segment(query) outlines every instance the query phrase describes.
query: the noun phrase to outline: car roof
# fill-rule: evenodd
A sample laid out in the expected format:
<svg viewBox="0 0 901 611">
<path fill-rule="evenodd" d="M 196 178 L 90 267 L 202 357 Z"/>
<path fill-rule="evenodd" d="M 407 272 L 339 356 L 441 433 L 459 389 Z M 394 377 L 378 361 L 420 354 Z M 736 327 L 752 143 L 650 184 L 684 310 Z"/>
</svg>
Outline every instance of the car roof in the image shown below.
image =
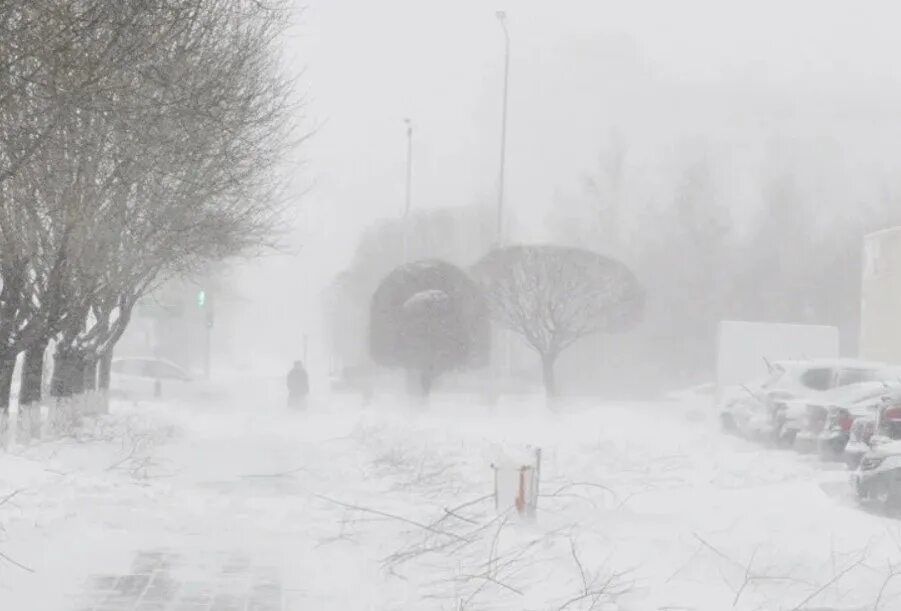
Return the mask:
<svg viewBox="0 0 901 611">
<path fill-rule="evenodd" d="M 887 235 L 896 234 L 901 234 L 901 226 L 894 226 L 875 231 L 865 235 L 865 239 L 870 239 L 882 237 Z"/>
<path fill-rule="evenodd" d="M 112 363 L 123 362 L 132 362 L 136 361 L 147 362 L 156 362 L 163 363 L 174 368 L 184 371 L 186 371 L 185 368 L 169 360 L 161 358 L 149 356 L 130 356 L 128 357 L 117 357 L 112 359 Z"/>
<path fill-rule="evenodd" d="M 893 366 L 885 363 L 851 358 L 839 358 L 832 357 L 828 358 L 819 358 L 789 359 L 776 361 L 772 364 L 788 369 L 819 367 L 837 368 L 858 369 L 897 369 L 901 373 L 901 367 Z"/>
</svg>

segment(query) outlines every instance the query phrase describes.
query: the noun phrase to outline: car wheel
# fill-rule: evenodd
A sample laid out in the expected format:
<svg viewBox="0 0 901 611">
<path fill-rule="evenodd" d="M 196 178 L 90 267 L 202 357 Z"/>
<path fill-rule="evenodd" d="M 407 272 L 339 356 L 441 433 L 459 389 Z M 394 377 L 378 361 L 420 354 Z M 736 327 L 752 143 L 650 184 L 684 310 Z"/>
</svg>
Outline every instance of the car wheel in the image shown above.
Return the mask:
<svg viewBox="0 0 901 611">
<path fill-rule="evenodd" d="M 879 478 L 870 482 L 868 486 L 864 490 L 866 494 L 864 498 L 874 501 L 880 506 L 883 511 L 887 512 L 892 508 L 894 494 L 890 488 L 890 483 L 883 478 Z"/>
<path fill-rule="evenodd" d="M 868 487 L 864 486 L 859 479 L 855 478 L 854 485 L 856 496 L 858 501 L 861 502 L 867 501 L 869 499 L 870 495 Z"/>
<path fill-rule="evenodd" d="M 834 461 L 840 458 L 844 451 L 844 444 L 838 439 L 830 440 L 819 444 L 819 454 L 821 459 L 827 461 Z"/>
<path fill-rule="evenodd" d="M 797 433 L 794 431 L 785 431 L 780 434 L 779 443 L 779 447 L 789 449 L 794 447 L 796 435 Z"/>
<path fill-rule="evenodd" d="M 901 483 L 895 478 L 891 478 L 883 484 L 881 492 L 880 499 L 886 512 L 897 513 L 901 508 Z"/>
</svg>

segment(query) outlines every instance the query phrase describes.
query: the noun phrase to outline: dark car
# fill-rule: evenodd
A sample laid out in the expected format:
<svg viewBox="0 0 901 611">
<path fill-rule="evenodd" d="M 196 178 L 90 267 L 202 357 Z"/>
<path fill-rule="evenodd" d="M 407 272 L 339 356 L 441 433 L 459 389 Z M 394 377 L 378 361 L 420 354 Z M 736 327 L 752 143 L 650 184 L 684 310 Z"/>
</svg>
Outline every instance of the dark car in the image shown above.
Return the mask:
<svg viewBox="0 0 901 611">
<path fill-rule="evenodd" d="M 177 387 L 191 382 L 193 378 L 186 370 L 168 360 L 152 357 L 128 357 L 114 359 L 111 365 L 111 396 L 120 398 L 139 399 L 154 397 L 160 397 L 163 393 L 163 385 Z"/>
<path fill-rule="evenodd" d="M 901 397 L 896 396 L 887 399 L 886 403 L 879 408 L 876 419 L 875 429 L 869 443 L 870 449 L 863 455 L 857 468 L 852 475 L 852 481 L 859 500 L 876 500 L 887 506 L 895 508 L 901 507 Z"/>
</svg>

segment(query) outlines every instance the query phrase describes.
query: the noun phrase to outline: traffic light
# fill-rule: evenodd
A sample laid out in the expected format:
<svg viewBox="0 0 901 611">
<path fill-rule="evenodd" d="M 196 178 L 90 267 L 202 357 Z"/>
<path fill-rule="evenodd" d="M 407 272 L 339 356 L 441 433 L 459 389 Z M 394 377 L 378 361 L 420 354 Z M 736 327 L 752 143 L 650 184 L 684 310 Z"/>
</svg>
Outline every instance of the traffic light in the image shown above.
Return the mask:
<svg viewBox="0 0 901 611">
<path fill-rule="evenodd" d="M 198 308 L 205 313 L 205 323 L 208 328 L 213 328 L 213 305 L 209 296 L 204 289 L 200 289 L 197 291 L 196 298 Z"/>
</svg>

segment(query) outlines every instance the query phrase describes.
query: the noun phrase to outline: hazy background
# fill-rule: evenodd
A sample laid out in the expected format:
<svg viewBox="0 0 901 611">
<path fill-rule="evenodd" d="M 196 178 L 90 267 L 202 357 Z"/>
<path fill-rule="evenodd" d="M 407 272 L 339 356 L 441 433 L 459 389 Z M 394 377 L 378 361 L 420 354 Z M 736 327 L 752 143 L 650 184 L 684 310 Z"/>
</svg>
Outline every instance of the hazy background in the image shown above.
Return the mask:
<svg viewBox="0 0 901 611">
<path fill-rule="evenodd" d="M 254 352 L 287 359 L 299 354 L 302 335 L 310 334 L 311 356 L 322 335 L 320 291 L 350 260 L 360 231 L 377 219 L 400 215 L 403 205 L 406 144 L 403 117 L 414 119 L 413 208 L 495 204 L 500 130 L 503 34 L 493 12 L 506 9 L 511 39 L 507 208 L 516 218 L 510 233 L 513 240 L 559 239 L 560 218 L 591 219 L 599 202 L 586 183 L 602 169 L 605 152 L 612 147 L 625 149 L 630 206 L 643 213 L 626 216 L 630 232 L 641 232 L 654 222 L 653 211 L 667 207 L 684 166 L 702 159 L 710 166 L 713 197 L 733 211 L 739 225 L 752 222 L 760 207 L 760 176 L 788 171 L 807 202 L 817 202 L 810 227 L 853 216 L 876 199 L 891 197 L 901 184 L 897 148 L 901 131 L 901 41 L 897 35 L 899 8 L 892 2 L 779 1 L 733 2 L 692 0 L 624 3 L 581 0 L 491 2 L 411 0 L 299 0 L 286 50 L 286 63 L 307 93 L 302 121 L 317 132 L 292 162 L 296 200 L 295 226 L 289 229 L 292 254 L 268 257 L 241 270 L 236 279 L 247 298 L 252 329 L 244 333 Z"/>
</svg>

